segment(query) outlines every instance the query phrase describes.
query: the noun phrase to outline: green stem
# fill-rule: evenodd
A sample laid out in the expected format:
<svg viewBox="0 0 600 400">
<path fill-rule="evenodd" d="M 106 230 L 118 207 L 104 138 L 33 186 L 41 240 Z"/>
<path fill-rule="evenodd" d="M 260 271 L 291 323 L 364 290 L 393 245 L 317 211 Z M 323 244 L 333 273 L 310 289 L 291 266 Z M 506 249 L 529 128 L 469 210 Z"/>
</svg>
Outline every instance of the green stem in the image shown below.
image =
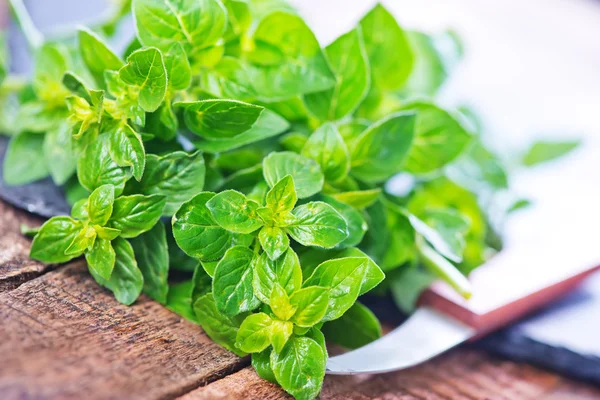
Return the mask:
<svg viewBox="0 0 600 400">
<path fill-rule="evenodd" d="M 472 289 L 471 285 L 465 276 L 451 263 L 433 249 L 422 240 L 417 245 L 424 266 L 455 289 L 460 295 L 466 299 L 470 298 L 472 294 Z"/>
<path fill-rule="evenodd" d="M 33 49 L 37 49 L 42 45 L 44 38 L 42 34 L 35 26 L 22 0 L 9 0 L 10 5 L 14 15 L 29 45 Z"/>
</svg>

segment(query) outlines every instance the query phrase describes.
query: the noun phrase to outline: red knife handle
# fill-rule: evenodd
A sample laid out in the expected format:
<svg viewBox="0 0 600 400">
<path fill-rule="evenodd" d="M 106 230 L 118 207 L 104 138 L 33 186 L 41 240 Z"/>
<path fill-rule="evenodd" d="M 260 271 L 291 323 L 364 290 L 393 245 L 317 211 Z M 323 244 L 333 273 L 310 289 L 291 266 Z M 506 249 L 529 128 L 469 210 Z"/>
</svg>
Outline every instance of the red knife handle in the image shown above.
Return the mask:
<svg viewBox="0 0 600 400">
<path fill-rule="evenodd" d="M 469 278 L 472 285 L 473 296 L 466 301 L 444 283 L 436 283 L 421 296 L 419 304 L 433 307 L 451 316 L 476 329 L 479 337 L 504 326 L 547 304 L 572 290 L 592 273 L 600 268 L 600 257 L 592 254 L 575 256 L 570 252 L 561 255 L 551 254 L 548 248 L 533 249 L 529 248 L 525 251 L 503 251 L 472 273 Z"/>
</svg>

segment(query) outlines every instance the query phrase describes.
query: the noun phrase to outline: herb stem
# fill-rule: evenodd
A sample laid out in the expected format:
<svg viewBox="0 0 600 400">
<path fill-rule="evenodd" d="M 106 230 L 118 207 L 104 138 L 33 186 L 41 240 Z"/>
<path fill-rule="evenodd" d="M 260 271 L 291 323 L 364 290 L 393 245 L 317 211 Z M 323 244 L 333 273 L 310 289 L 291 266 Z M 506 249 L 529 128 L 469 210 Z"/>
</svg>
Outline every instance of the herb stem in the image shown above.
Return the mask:
<svg viewBox="0 0 600 400">
<path fill-rule="evenodd" d="M 22 0 L 9 0 L 10 5 L 17 22 L 27 41 L 30 48 L 35 49 L 40 47 L 44 40 L 43 34 L 37 29 L 32 20 L 30 15 L 25 6 Z"/>
<path fill-rule="evenodd" d="M 472 294 L 472 288 L 470 283 L 464 275 L 451 263 L 433 249 L 422 240 L 417 243 L 418 250 L 424 266 L 455 289 L 460 295 L 466 299 L 470 298 Z"/>
</svg>

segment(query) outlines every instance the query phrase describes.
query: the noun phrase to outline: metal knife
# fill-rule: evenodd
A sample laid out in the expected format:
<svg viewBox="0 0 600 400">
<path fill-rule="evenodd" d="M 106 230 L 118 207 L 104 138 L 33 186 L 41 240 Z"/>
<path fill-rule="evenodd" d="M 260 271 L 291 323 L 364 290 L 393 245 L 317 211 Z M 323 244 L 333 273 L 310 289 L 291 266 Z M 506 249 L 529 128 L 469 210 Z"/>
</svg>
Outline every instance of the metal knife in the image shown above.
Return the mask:
<svg viewBox="0 0 600 400">
<path fill-rule="evenodd" d="M 463 299 L 444 283 L 436 283 L 421 296 L 418 309 L 405 323 L 383 337 L 361 348 L 330 358 L 327 363 L 327 374 L 382 373 L 411 367 L 428 360 L 466 341 L 474 340 L 508 324 L 545 305 L 571 290 L 592 273 L 600 268 L 600 252 L 597 247 L 565 248 L 563 243 L 545 241 L 544 245 L 528 243 L 502 251 L 483 266 L 473 272 L 470 277 L 474 295 L 467 301 Z"/>
</svg>

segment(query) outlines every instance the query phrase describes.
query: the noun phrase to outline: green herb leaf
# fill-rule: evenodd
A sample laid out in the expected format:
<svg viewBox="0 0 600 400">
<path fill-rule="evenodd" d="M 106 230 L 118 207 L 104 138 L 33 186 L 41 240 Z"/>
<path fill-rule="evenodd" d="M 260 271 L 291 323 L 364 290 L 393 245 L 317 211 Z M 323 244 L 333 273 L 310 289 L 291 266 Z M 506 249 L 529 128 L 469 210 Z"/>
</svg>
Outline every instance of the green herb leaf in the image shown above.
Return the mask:
<svg viewBox="0 0 600 400">
<path fill-rule="evenodd" d="M 470 228 L 470 221 L 458 212 L 451 209 L 438 209 L 434 210 L 429 210 L 423 217 L 425 222 L 440 235 L 446 245 L 441 245 L 440 252 L 450 259 L 457 262 L 463 261 L 462 260 L 466 244 L 466 236 Z M 444 250 L 442 253 L 442 247 Z"/>
<path fill-rule="evenodd" d="M 32 243 L 30 253 L 31 258 L 47 263 L 64 263 L 75 257 L 64 253 L 82 229 L 82 223 L 69 217 L 53 217 L 44 223 L 35 237 Z"/>
<path fill-rule="evenodd" d="M 368 344 L 382 336 L 382 328 L 376 316 L 366 307 L 357 301 L 351 308 L 338 319 L 328 322 L 322 326 L 322 330 L 326 338 L 337 344 L 349 349 L 356 349 Z"/>
<path fill-rule="evenodd" d="M 165 307 L 189 321 L 194 323 L 198 323 L 197 319 L 193 310 L 192 303 L 192 298 L 191 296 L 193 283 L 190 279 L 182 282 L 170 285 L 168 289 Z"/>
<path fill-rule="evenodd" d="M 113 204 L 115 199 L 114 186 L 110 185 L 103 185 L 94 190 L 87 201 L 86 214 L 91 223 L 102 226 L 106 225 L 113 211 Z"/>
<path fill-rule="evenodd" d="M 313 195 L 319 192 L 323 185 L 324 177 L 318 165 L 314 160 L 298 154 L 290 152 L 281 152 L 277 153 L 272 153 L 263 160 L 263 171 L 265 179 L 270 187 L 274 187 L 279 181 L 289 174 L 293 179 L 298 198 L 305 198 Z"/>
<path fill-rule="evenodd" d="M 58 185 L 62 185 L 75 173 L 77 162 L 76 155 L 73 148 L 74 146 L 71 133 L 68 124 L 63 123 L 55 128 L 47 132 L 44 139 L 43 149 L 45 161 L 54 182 Z"/>
<path fill-rule="evenodd" d="M 387 207 L 385 211 L 384 223 L 387 228 L 389 235 L 380 263 L 381 268 L 386 271 L 396 268 L 416 257 L 416 238 L 414 226 L 406 215 L 395 207 Z"/>
<path fill-rule="evenodd" d="M 400 89 L 409 76 L 413 66 L 414 58 L 407 36 L 391 14 L 379 3 L 365 15 L 360 22 L 364 39 L 366 51 L 371 69 L 372 82 L 374 87 L 380 89 L 391 90 Z"/>
<path fill-rule="evenodd" d="M 134 51 L 127 59 L 127 64 L 119 70 L 119 76 L 122 81 L 127 84 L 135 87 L 139 92 L 139 105 L 147 112 L 152 112 L 156 110 L 164 100 L 167 88 L 167 74 L 164 63 L 162 54 L 158 49 L 150 47 Z"/>
<path fill-rule="evenodd" d="M 273 320 L 266 314 L 261 312 L 261 313 L 252 314 L 245 319 L 238 330 L 236 340 L 236 347 L 245 352 L 250 353 L 260 352 L 266 349 L 271 343 L 271 331 L 273 327 Z"/>
<path fill-rule="evenodd" d="M 275 376 L 271 367 L 270 362 L 271 349 L 267 347 L 264 351 L 252 354 L 252 366 L 260 377 L 272 383 L 277 383 Z"/>
<path fill-rule="evenodd" d="M 434 97 L 441 86 L 443 85 L 452 69 L 461 56 L 461 47 L 454 32 L 445 32 L 433 36 L 414 31 L 407 31 L 406 34 L 414 54 L 414 62 L 413 69 L 407 81 L 401 90 L 401 94 L 407 98 L 420 96 L 427 97 Z"/>
<path fill-rule="evenodd" d="M 82 59 L 94 78 L 97 84 L 101 87 L 105 87 L 104 74 L 104 70 L 118 70 L 123 66 L 123 62 L 104 42 L 97 34 L 86 28 L 80 28 L 78 31 L 79 49 Z"/>
<path fill-rule="evenodd" d="M 281 320 L 286 321 L 290 319 L 294 315 L 296 311 L 296 307 L 290 303 L 290 299 L 285 289 L 277 282 L 275 282 L 270 297 L 269 305 L 275 316 Z"/>
<path fill-rule="evenodd" d="M 313 33 L 303 20 L 299 16 L 286 12 L 274 11 L 260 21 L 254 33 L 253 41 L 261 45 L 256 47 L 255 53 L 261 52 L 261 54 L 248 54 L 249 59 L 262 59 L 266 53 L 260 51 L 268 46 L 277 57 L 271 64 L 248 68 L 251 85 L 260 100 L 267 101 L 274 101 L 283 100 L 297 95 L 325 90 L 331 88 L 335 83 L 335 78 L 323 54 L 319 44 Z"/>
<path fill-rule="evenodd" d="M 86 251 L 91 250 L 96 238 L 97 233 L 93 227 L 84 225 L 84 226 L 80 231 L 74 238 L 70 245 L 65 251 L 66 255 L 78 256 L 82 255 Z"/>
<path fill-rule="evenodd" d="M 335 126 L 331 122 L 323 125 L 318 129 L 309 137 L 302 150 L 302 155 L 313 159 L 318 162 L 326 180 L 330 182 L 334 182 L 344 179 L 350 170 L 350 158 L 348 150 L 342 137 Z"/>
<path fill-rule="evenodd" d="M 133 238 L 151 229 L 159 219 L 162 213 L 166 200 L 164 196 L 154 195 L 149 196 L 139 195 L 132 195 L 130 196 L 122 196 L 116 199 L 114 203 L 112 215 L 108 223 L 110 227 L 121 230 L 121 237 L 126 238 Z"/>
<path fill-rule="evenodd" d="M 283 348 L 289 339 L 293 332 L 294 327 L 293 323 L 288 321 L 274 320 L 273 325 L 271 331 L 271 340 L 274 352 L 281 352 Z"/>
<path fill-rule="evenodd" d="M 432 104 L 426 103 L 415 103 L 404 107 L 405 110 L 415 112 L 417 116 L 415 126 L 415 140 L 407 156 L 405 167 L 408 171 L 417 174 L 425 174 L 439 169 L 455 159 L 466 147 L 471 140 L 471 136 L 461 124 L 448 112 Z"/>
<path fill-rule="evenodd" d="M 381 193 L 381 189 L 377 188 L 377 189 L 364 190 L 360 191 L 350 191 L 332 194 L 330 195 L 337 200 L 352 206 L 358 209 L 362 209 L 367 208 L 374 204 L 377 200 Z"/>
<path fill-rule="evenodd" d="M 266 205 L 276 214 L 287 212 L 293 209 L 297 201 L 297 196 L 294 181 L 291 175 L 286 175 L 272 187 L 266 195 Z"/>
<path fill-rule="evenodd" d="M 116 253 L 112 246 L 111 241 L 97 236 L 91 249 L 84 254 L 89 268 L 95 274 L 103 279 L 108 280 L 113 272 L 116 260 Z"/>
<path fill-rule="evenodd" d="M 176 103 L 175 105 L 184 109 L 184 119 L 187 127 L 193 132 L 206 139 L 212 139 L 233 138 L 249 130 L 254 126 L 265 107 L 263 107 L 235 100 L 210 99 L 197 101 Z"/>
<path fill-rule="evenodd" d="M 61 44 L 46 42 L 37 50 L 35 57 L 35 69 L 32 84 L 38 99 L 45 103 L 46 107 L 51 109 L 60 107 L 64 105 L 64 99 L 68 93 L 66 88 L 62 84 L 62 79 L 63 75 L 69 68 L 69 61 L 68 50 Z"/>
<path fill-rule="evenodd" d="M 260 115 L 254 125 L 246 131 L 234 137 L 228 138 L 223 138 L 201 141 L 194 141 L 194 146 L 198 149 L 208 153 L 218 153 L 236 149 L 243 146 L 273 137 L 285 131 L 289 127 L 289 123 L 284 118 L 269 110 L 265 109 Z"/>
<path fill-rule="evenodd" d="M 144 278 L 144 285 L 143 292 L 153 299 L 164 305 L 167 301 L 168 284 L 167 280 L 169 267 L 169 259 L 168 248 L 164 224 L 159 221 L 153 228 L 131 240 L 131 244 L 133 248 L 140 269 Z"/>
<path fill-rule="evenodd" d="M 333 320 L 338 318 L 353 305 L 361 291 L 366 275 L 369 262 L 373 262 L 367 257 L 347 257 L 343 258 L 328 260 L 318 265 L 312 274 L 304 283 L 305 286 L 317 286 L 329 288 L 329 305 L 323 320 L 328 321 Z"/>
<path fill-rule="evenodd" d="M 239 356 L 243 356 L 246 354 L 235 346 L 237 333 L 240 326 L 246 317 L 245 314 L 229 317 L 218 310 L 212 293 L 208 293 L 195 301 L 193 305 L 193 309 L 199 323 L 212 340 Z"/>
<path fill-rule="evenodd" d="M 144 146 L 140 135 L 136 132 L 127 124 L 123 124 L 108 133 L 109 137 L 109 151 L 111 156 L 115 163 L 121 167 L 132 167 L 132 173 L 136 180 L 141 180 L 145 168 L 146 158 Z"/>
<path fill-rule="evenodd" d="M 429 287 L 437 278 L 434 274 L 423 268 L 409 268 L 390 278 L 390 290 L 395 303 L 402 311 L 408 314 L 412 313 L 416 308 L 418 300 L 423 291 Z"/>
<path fill-rule="evenodd" d="M 308 203 L 297 207 L 293 210 L 293 214 L 296 218 L 295 222 L 285 228 L 285 229 L 295 241 L 305 246 L 315 246 L 327 248 L 332 248 L 340 243 L 348 237 L 348 227 L 345 219 L 331 206 L 323 202 L 316 201 Z"/>
<path fill-rule="evenodd" d="M 126 305 L 131 305 L 139 296 L 143 287 L 143 277 L 135 259 L 134 251 L 129 242 L 121 238 L 117 238 L 112 243 L 116 255 L 115 266 L 109 279 L 104 279 L 92 269 L 89 270 L 95 280 L 101 285 L 112 291 L 118 301 Z"/>
<path fill-rule="evenodd" d="M 273 351 L 271 354 L 271 366 L 278 383 L 289 393 L 297 399 L 314 399 L 320 391 L 325 372 L 325 358 L 324 353 L 320 345 L 314 340 L 305 336 L 302 337 L 294 336 L 289 339 L 287 343 L 280 352 Z"/>
<path fill-rule="evenodd" d="M 183 47 L 180 43 L 173 43 L 163 55 L 165 67 L 168 78 L 168 88 L 171 90 L 185 90 L 190 86 L 192 78 L 192 73 L 190 64 L 188 60 L 187 55 Z"/>
<path fill-rule="evenodd" d="M 255 261 L 253 275 L 253 286 L 255 295 L 264 303 L 269 304 L 274 285 L 279 284 L 284 288 L 288 295 L 299 289 L 302 284 L 302 272 L 298 258 L 295 252 L 290 247 L 285 253 L 285 254 L 274 260 L 270 259 L 266 253 L 261 254 Z"/>
<path fill-rule="evenodd" d="M 408 112 L 398 112 L 390 115 L 372 125 L 357 137 L 352 143 L 351 157 L 352 161 L 352 175 L 365 182 L 380 182 L 403 170 L 405 159 L 413 142 L 415 127 L 415 114 Z"/>
<path fill-rule="evenodd" d="M 162 156 L 151 154 L 147 155 L 145 173 L 138 184 L 130 180 L 127 187 L 128 191 L 147 195 L 156 194 L 166 196 L 166 205 L 164 211 L 164 215 L 173 215 L 181 205 L 203 190 L 205 178 L 205 167 L 203 153 L 197 152 L 190 154 L 180 151 L 176 151 Z"/>
<path fill-rule="evenodd" d="M 293 293 L 290 298 L 291 304 L 296 307 L 296 311 L 292 318 L 292 322 L 298 326 L 303 327 L 311 327 L 320 322 L 324 317 L 328 309 L 329 297 L 329 288 L 314 286 L 308 286 Z"/>
<path fill-rule="evenodd" d="M 361 212 L 352 206 L 339 201 L 332 197 L 328 196 L 323 196 L 323 201 L 331 206 L 343 217 L 347 224 L 348 231 L 348 236 L 342 242 L 337 245 L 338 248 L 345 248 L 357 246 L 362 240 L 368 228 L 367 223 Z"/>
<path fill-rule="evenodd" d="M 433 249 L 426 244 L 422 243 L 419 246 L 419 252 L 423 265 L 427 268 L 434 274 L 446 282 L 458 292 L 462 296 L 467 299 L 472 295 L 472 289 L 470 284 L 466 277 L 452 264 Z"/>
<path fill-rule="evenodd" d="M 146 118 L 145 131 L 164 141 L 170 141 L 176 137 L 179 125 L 177 118 L 173 110 L 169 96 L 167 95 L 164 102 L 161 105 L 155 112 L 146 114 Z"/>
<path fill-rule="evenodd" d="M 133 0 L 133 12 L 139 40 L 143 44 L 148 46 L 152 45 L 166 51 L 174 43 L 180 43 L 187 52 L 191 54 L 215 44 L 224 35 L 227 21 L 227 11 L 220 1 L 214 0 L 186 0 L 175 2 L 171 0 Z"/>
<path fill-rule="evenodd" d="M 193 285 L 191 294 L 192 304 L 199 298 L 212 291 L 212 276 L 208 274 L 203 266 L 199 262 L 194 270 L 192 281 Z M 213 274 L 214 276 L 214 269 Z"/>
<path fill-rule="evenodd" d="M 4 160 L 3 177 L 5 182 L 10 185 L 20 185 L 35 181 L 48 176 L 49 172 L 43 153 L 44 136 L 39 134 L 27 132 L 23 132 L 10 139 Z"/>
<path fill-rule="evenodd" d="M 325 48 L 326 57 L 336 77 L 336 83 L 334 87 L 322 92 L 308 94 L 304 98 L 307 107 L 311 113 L 321 120 L 338 120 L 352 113 L 360 104 L 368 92 L 370 85 L 370 70 L 363 40 L 361 27 L 357 28 L 341 36 Z"/>
<path fill-rule="evenodd" d="M 125 183 L 130 178 L 124 169 L 118 166 L 111 157 L 109 151 L 109 147 L 106 141 L 107 136 L 102 136 L 87 146 L 85 150 L 78 160 L 77 171 L 78 180 L 82 186 L 90 192 L 103 185 L 110 184 L 115 187 L 115 195 L 122 193 Z"/>
<path fill-rule="evenodd" d="M 258 236 L 261 246 L 271 260 L 277 260 L 288 248 L 290 243 L 289 238 L 285 231 L 278 227 L 272 227 L 264 226 L 260 231 Z"/>
<path fill-rule="evenodd" d="M 216 222 L 205 204 L 216 195 L 210 192 L 204 192 L 199 194 L 183 204 L 175 214 L 172 221 L 173 225 L 173 234 L 177 243 L 186 254 L 199 260 L 204 261 L 219 260 L 231 246 L 233 238 L 232 234 L 221 227 Z"/>
<path fill-rule="evenodd" d="M 522 164 L 526 166 L 532 166 L 559 158 L 567 154 L 577 148 L 582 143 L 578 140 L 572 140 L 570 141 L 558 141 L 554 142 L 546 141 L 539 141 L 532 144 L 523 157 Z"/>
<path fill-rule="evenodd" d="M 261 303 L 254 294 L 252 286 L 253 273 L 252 270 L 252 262 L 254 255 L 250 249 L 240 246 L 234 246 L 227 251 L 216 267 L 213 283 L 213 291 L 217 308 L 224 313 L 231 316 L 255 309 Z"/>
<path fill-rule="evenodd" d="M 232 190 L 228 190 L 220 193 L 211 198 L 206 204 L 216 222 L 226 230 L 237 233 L 250 233 L 261 227 L 262 223 L 256 212 L 260 204 L 246 198 L 242 193 Z"/>
</svg>

